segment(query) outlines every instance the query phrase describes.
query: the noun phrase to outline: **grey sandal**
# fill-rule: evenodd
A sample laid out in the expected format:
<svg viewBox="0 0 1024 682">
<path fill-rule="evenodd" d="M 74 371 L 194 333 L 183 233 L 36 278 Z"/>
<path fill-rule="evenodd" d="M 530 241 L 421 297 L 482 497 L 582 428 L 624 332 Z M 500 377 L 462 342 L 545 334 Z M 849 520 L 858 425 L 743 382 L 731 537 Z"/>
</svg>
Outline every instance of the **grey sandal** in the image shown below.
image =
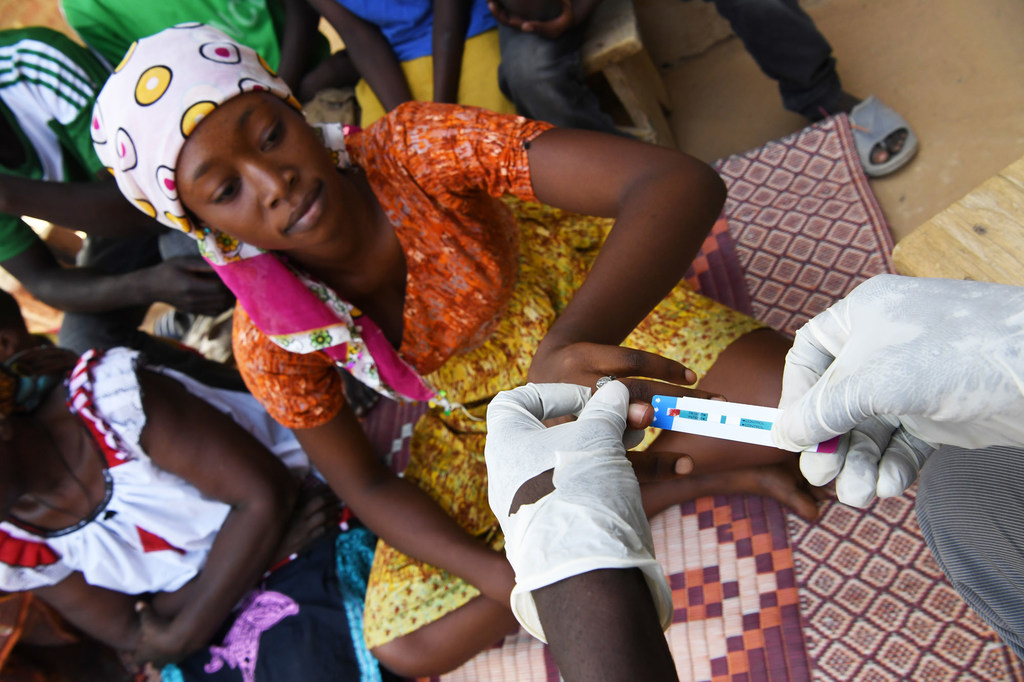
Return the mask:
<svg viewBox="0 0 1024 682">
<path fill-rule="evenodd" d="M 867 175 L 873 177 L 883 176 L 898 170 L 912 159 L 918 148 L 917 138 L 903 117 L 877 99 L 873 94 L 852 108 L 849 117 L 853 131 L 856 148 L 862 165 Z M 873 163 L 871 157 L 873 149 L 880 143 L 885 143 L 887 137 L 902 129 L 908 132 L 899 152 L 890 153 L 890 158 L 882 163 Z"/>
</svg>

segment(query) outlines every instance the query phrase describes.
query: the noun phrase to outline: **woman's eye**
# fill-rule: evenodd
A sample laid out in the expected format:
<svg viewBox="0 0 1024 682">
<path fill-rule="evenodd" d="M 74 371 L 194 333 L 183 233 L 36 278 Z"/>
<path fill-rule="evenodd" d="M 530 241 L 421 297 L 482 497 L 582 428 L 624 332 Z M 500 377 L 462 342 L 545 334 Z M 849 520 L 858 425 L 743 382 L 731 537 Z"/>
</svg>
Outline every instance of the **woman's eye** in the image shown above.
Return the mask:
<svg viewBox="0 0 1024 682">
<path fill-rule="evenodd" d="M 216 191 L 213 197 L 213 202 L 218 204 L 228 202 L 237 194 L 238 188 L 238 184 L 235 180 L 224 184 Z"/>
<path fill-rule="evenodd" d="M 271 148 L 276 143 L 279 141 L 283 133 L 283 125 L 279 122 L 277 122 L 269 128 L 262 141 L 262 149 L 265 151 Z"/>
</svg>

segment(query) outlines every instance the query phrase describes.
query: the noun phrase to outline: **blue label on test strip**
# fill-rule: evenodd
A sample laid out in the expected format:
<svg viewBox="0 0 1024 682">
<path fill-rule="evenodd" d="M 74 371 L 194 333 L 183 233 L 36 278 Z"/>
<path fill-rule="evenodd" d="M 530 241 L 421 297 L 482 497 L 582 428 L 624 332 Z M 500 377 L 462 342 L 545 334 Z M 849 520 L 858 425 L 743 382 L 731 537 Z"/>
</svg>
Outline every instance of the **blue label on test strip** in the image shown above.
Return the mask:
<svg viewBox="0 0 1024 682">
<path fill-rule="evenodd" d="M 772 422 L 760 420 L 741 418 L 739 424 L 744 427 L 761 429 L 770 431 L 772 427 Z M 724 417 L 721 423 L 725 423 Z"/>
</svg>

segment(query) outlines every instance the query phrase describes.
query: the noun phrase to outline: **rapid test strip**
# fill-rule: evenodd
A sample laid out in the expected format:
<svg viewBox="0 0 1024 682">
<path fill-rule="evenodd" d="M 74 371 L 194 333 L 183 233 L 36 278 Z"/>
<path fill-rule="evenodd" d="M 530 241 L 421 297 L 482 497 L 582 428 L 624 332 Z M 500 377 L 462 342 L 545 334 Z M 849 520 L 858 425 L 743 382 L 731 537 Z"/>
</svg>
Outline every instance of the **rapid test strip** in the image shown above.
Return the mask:
<svg viewBox="0 0 1024 682">
<path fill-rule="evenodd" d="M 767 407 L 689 397 L 676 397 L 657 395 L 651 400 L 656 414 L 650 426 L 674 431 L 765 446 L 775 447 L 770 434 L 772 426 L 782 413 L 780 409 Z M 835 437 L 807 450 L 811 452 L 832 453 L 838 448 L 839 437 Z"/>
</svg>

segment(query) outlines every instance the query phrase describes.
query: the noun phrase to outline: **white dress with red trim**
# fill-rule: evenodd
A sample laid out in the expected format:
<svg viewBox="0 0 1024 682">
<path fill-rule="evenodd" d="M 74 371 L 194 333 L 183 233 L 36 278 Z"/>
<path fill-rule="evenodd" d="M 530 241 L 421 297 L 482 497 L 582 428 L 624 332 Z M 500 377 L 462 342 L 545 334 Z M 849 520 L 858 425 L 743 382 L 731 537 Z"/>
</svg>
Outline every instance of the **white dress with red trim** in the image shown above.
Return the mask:
<svg viewBox="0 0 1024 682">
<path fill-rule="evenodd" d="M 137 372 L 139 356 L 136 351 L 118 348 L 99 355 L 91 352 L 84 354 L 68 380 L 69 407 L 80 416 L 97 441 L 106 462 L 107 499 L 88 518 L 73 527 L 52 533 L 36 531 L 10 521 L 0 522 L 0 591 L 20 591 L 56 584 L 75 571 L 80 571 L 88 583 L 128 594 L 176 590 L 193 578 L 202 568 L 215 537 L 229 511 L 229 505 L 207 497 L 184 479 L 155 467 L 139 441 L 146 419 Z M 174 371 L 155 367 L 149 368 L 178 380 L 191 394 L 208 403 L 241 425 L 276 455 L 300 478 L 309 473 L 309 461 L 291 431 L 277 424 L 250 394 L 212 388 Z"/>
</svg>

